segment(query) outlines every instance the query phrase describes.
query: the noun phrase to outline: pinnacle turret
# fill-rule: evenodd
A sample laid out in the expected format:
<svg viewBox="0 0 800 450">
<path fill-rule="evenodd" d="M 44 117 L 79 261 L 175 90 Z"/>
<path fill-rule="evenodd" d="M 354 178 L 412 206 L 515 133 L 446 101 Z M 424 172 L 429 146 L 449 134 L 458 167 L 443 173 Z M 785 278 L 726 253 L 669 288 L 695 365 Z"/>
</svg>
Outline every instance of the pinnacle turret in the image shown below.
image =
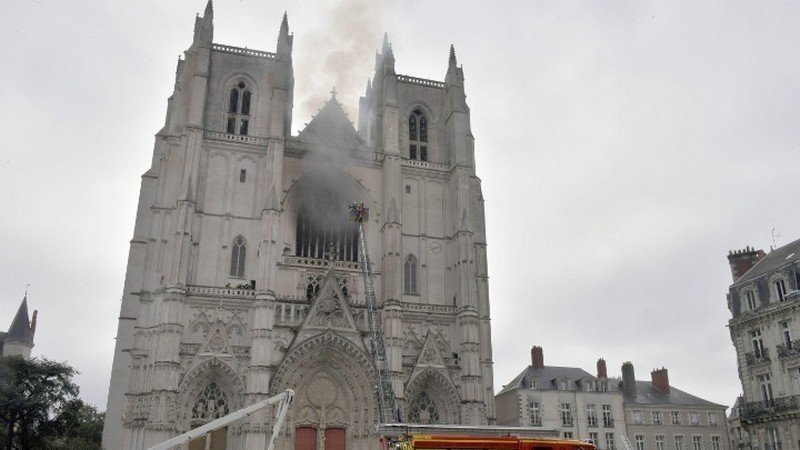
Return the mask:
<svg viewBox="0 0 800 450">
<path fill-rule="evenodd" d="M 293 36 L 289 32 L 288 15 L 285 11 L 281 22 L 280 29 L 278 38 L 277 49 L 277 53 L 280 55 L 284 55 L 288 56 L 291 55 L 292 49 Z"/>
<path fill-rule="evenodd" d="M 463 73 L 461 69 L 457 66 L 457 62 L 455 50 L 453 45 L 451 43 L 449 54 L 448 69 L 445 77 L 445 81 L 448 85 L 452 86 L 456 86 L 463 87 Z"/>
<path fill-rule="evenodd" d="M 382 44 L 382 48 L 381 52 L 385 55 L 390 49 L 390 45 L 388 37 L 388 33 L 385 32 L 384 35 L 383 43 Z"/>
<path fill-rule="evenodd" d="M 27 295 L 25 295 L 13 320 L 9 328 L 7 333 L 0 332 L 0 356 L 5 356 L 20 355 L 25 359 L 29 359 L 31 351 L 34 345 L 34 336 L 36 325 L 36 319 L 37 313 L 35 310 L 33 316 L 33 321 L 29 320 L 27 301 Z"/>
<path fill-rule="evenodd" d="M 197 17 L 195 23 L 195 32 L 193 45 L 198 45 L 202 47 L 210 47 L 213 41 L 213 7 L 212 0 L 208 0 L 202 17 Z"/>
</svg>

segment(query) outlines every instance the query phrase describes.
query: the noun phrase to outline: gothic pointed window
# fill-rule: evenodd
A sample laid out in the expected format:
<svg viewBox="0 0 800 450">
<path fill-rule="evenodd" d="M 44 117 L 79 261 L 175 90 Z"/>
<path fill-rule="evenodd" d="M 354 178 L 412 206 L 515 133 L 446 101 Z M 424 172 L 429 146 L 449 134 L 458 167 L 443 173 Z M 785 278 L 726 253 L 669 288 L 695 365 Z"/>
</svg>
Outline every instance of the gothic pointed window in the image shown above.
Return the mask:
<svg viewBox="0 0 800 450">
<path fill-rule="evenodd" d="M 231 254 L 231 259 L 230 276 L 239 278 L 243 278 L 245 269 L 246 247 L 244 239 L 239 235 L 233 242 Z"/>
<path fill-rule="evenodd" d="M 192 409 L 192 418 L 204 421 L 211 421 L 223 417 L 229 413 L 229 407 L 227 397 L 216 382 L 210 382 L 201 392 Z"/>
<path fill-rule="evenodd" d="M 428 124 L 427 119 L 421 110 L 417 109 L 409 116 L 408 128 L 409 130 L 409 159 L 419 160 L 424 161 L 428 161 Z"/>
<path fill-rule="evenodd" d="M 321 283 L 321 276 L 318 275 L 314 276 L 310 276 L 309 279 L 306 290 L 307 300 L 312 300 L 316 295 L 319 291 Z"/>
<path fill-rule="evenodd" d="M 404 292 L 408 294 L 417 294 L 417 258 L 413 255 L 408 255 L 405 261 L 404 266 Z"/>
<path fill-rule="evenodd" d="M 251 96 L 252 95 L 250 90 L 244 81 L 239 81 L 236 85 L 231 88 L 229 92 L 227 113 L 226 120 L 226 132 L 232 134 L 247 135 L 250 117 Z"/>
<path fill-rule="evenodd" d="M 429 396 L 427 392 L 423 391 L 417 396 L 411 404 L 409 412 L 409 418 L 412 423 L 423 424 L 435 424 L 440 423 L 440 418 L 438 410 L 435 404 Z"/>
</svg>

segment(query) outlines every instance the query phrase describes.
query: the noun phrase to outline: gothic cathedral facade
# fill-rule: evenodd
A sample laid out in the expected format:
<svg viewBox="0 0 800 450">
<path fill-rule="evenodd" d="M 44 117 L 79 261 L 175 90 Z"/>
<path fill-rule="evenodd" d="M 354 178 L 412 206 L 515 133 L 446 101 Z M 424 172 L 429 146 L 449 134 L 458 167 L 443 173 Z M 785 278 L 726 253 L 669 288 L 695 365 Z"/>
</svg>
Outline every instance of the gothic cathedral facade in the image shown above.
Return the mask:
<svg viewBox="0 0 800 450">
<path fill-rule="evenodd" d="M 104 449 L 143 449 L 290 388 L 297 393 L 277 445 L 284 450 L 375 449 L 379 414 L 364 275 L 359 257 L 365 249 L 370 257 L 390 382 L 404 422 L 479 425 L 495 424 L 484 210 L 480 181 L 476 176 L 474 150 L 462 75 L 452 46 L 444 82 L 395 74 L 393 50 L 386 39 L 376 57 L 375 74 L 360 102 L 356 130 L 334 93 L 299 134 L 291 135 L 294 88 L 291 34 L 284 14 L 274 53 L 213 43 L 213 11 L 210 0 L 202 17 L 196 19 L 193 42 L 178 63 L 173 95 L 169 98 L 165 125 L 156 135 L 151 167 L 143 176 L 122 301 L 104 431 Z M 269 414 L 257 414 L 190 444 L 187 448 L 260 449 L 271 429 Z M 370 210 L 363 241 L 347 212 L 350 202 L 362 203 Z"/>
</svg>

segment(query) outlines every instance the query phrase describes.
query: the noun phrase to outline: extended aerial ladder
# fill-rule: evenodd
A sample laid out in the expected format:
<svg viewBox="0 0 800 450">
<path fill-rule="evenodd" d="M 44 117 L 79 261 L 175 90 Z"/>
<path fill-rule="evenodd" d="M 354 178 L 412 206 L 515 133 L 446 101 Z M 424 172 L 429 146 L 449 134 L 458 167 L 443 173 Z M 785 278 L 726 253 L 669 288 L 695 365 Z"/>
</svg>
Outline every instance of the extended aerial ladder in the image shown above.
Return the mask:
<svg viewBox="0 0 800 450">
<path fill-rule="evenodd" d="M 374 369 L 376 376 L 375 384 L 376 396 L 378 402 L 380 423 L 401 422 L 389 374 L 385 346 L 380 317 L 374 290 L 373 276 L 368 254 L 363 224 L 369 219 L 369 209 L 362 203 L 352 203 L 349 207 L 351 221 L 357 223 L 359 236 L 360 262 L 365 285 L 365 292 L 370 332 L 370 340 L 372 348 Z"/>
<path fill-rule="evenodd" d="M 294 395 L 294 390 L 288 389 L 282 393 L 264 400 L 242 409 L 238 410 L 202 426 L 182 434 L 152 447 L 146 450 L 166 450 L 188 442 L 194 439 L 204 436 L 208 433 L 228 425 L 233 422 L 249 416 L 253 413 L 276 403 L 279 403 L 274 420 L 272 432 L 267 445 L 265 447 L 266 450 L 273 450 L 275 445 L 275 441 L 285 420 Z"/>
<path fill-rule="evenodd" d="M 626 450 L 634 450 L 634 448 L 630 441 L 628 437 L 625 433 L 620 433 L 619 435 L 623 444 L 623 448 Z"/>
</svg>

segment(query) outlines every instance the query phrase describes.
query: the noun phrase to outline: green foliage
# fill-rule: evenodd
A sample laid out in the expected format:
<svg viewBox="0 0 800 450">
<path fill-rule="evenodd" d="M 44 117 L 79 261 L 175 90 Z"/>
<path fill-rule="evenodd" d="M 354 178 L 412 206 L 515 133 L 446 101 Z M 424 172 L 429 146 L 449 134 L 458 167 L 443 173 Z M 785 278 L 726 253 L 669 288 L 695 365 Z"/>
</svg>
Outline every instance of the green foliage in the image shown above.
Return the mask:
<svg viewBox="0 0 800 450">
<path fill-rule="evenodd" d="M 0 448 L 7 450 L 28 450 L 32 449 L 51 450 L 99 450 L 104 415 L 77 398 L 79 391 L 72 378 L 77 372 L 71 366 L 42 358 L 26 360 L 18 356 L 0 357 L 0 440 Z"/>
</svg>

